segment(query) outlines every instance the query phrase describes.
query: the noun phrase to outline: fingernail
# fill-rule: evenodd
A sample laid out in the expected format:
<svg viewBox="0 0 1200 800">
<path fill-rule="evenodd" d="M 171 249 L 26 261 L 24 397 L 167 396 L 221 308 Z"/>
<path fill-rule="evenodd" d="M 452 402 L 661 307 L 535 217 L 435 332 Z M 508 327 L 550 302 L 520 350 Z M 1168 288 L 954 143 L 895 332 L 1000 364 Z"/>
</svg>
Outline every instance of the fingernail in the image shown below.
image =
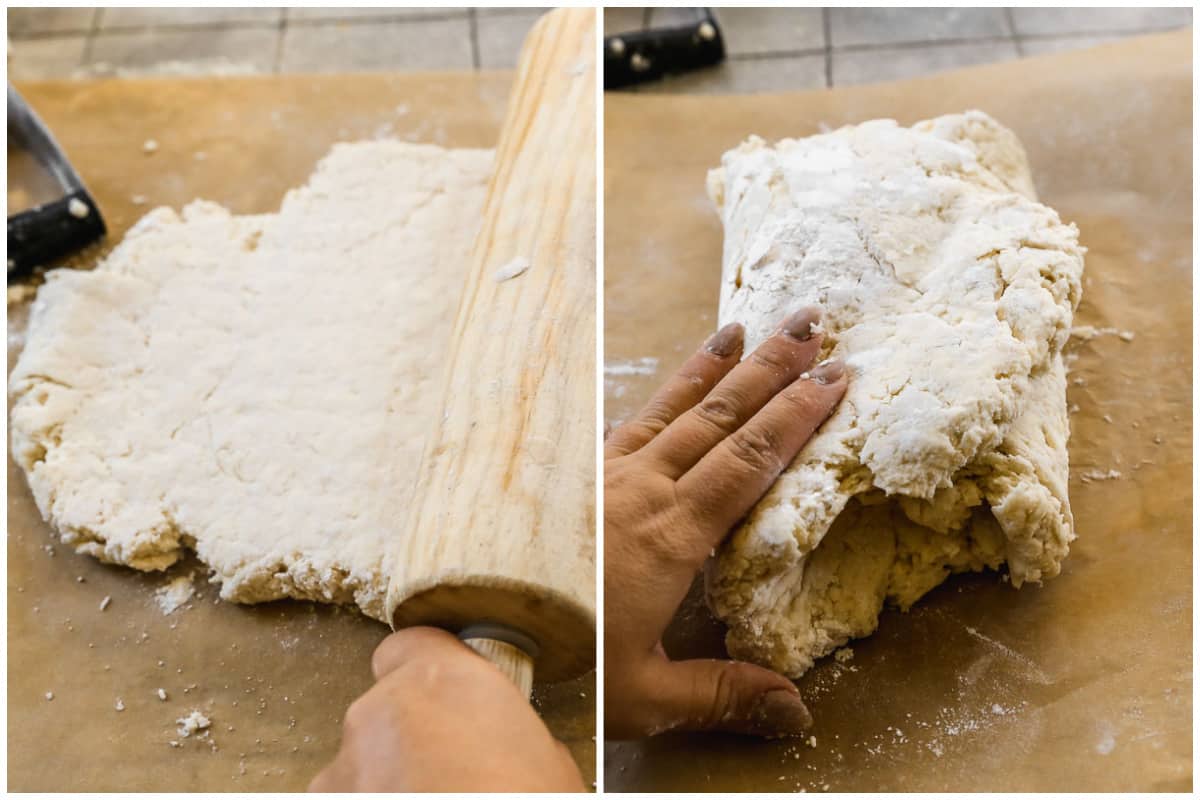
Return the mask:
<svg viewBox="0 0 1200 800">
<path fill-rule="evenodd" d="M 783 689 L 776 689 L 763 694 L 756 705 L 752 715 L 753 722 L 765 735 L 778 736 L 798 735 L 807 729 L 812 725 L 812 717 L 798 693 Z"/>
<path fill-rule="evenodd" d="M 820 384 L 826 384 L 833 383 L 840 379 L 845 371 L 844 362 L 838 358 L 824 360 L 807 373 L 809 378 Z"/>
<path fill-rule="evenodd" d="M 738 351 L 742 346 L 744 335 L 744 330 L 742 325 L 738 323 L 731 323 L 726 325 L 708 339 L 705 345 L 707 351 L 719 357 L 727 357 Z"/>
<path fill-rule="evenodd" d="M 783 322 L 780 327 L 783 332 L 789 336 L 800 341 L 806 341 L 812 337 L 812 327 L 820 321 L 821 316 L 820 309 L 810 306 L 798 310 L 789 315 Z"/>
</svg>

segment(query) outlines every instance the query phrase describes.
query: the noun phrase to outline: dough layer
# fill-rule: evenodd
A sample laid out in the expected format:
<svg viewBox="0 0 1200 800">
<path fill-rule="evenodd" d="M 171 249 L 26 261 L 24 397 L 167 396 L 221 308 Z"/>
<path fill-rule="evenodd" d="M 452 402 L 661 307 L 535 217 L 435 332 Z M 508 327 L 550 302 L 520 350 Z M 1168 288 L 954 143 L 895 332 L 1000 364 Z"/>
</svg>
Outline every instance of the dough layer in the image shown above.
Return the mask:
<svg viewBox="0 0 1200 800">
<path fill-rule="evenodd" d="M 982 112 L 972 111 L 901 127 L 892 120 L 873 121 L 812 137 L 769 144 L 755 136 L 725 154 L 708 187 L 726 228 L 719 323 L 743 322 L 750 353 L 790 310 L 809 303 L 824 307 L 825 354 L 845 358 L 851 377 L 845 400 L 721 550 L 708 575 L 709 604 L 728 625 L 729 652 L 796 677 L 849 639 L 873 633 L 885 602 L 906 609 L 952 573 L 1007 566 L 1014 587 L 1055 576 L 1075 534 L 1068 499 L 1066 384 L 1062 353 L 1080 297 L 1084 252 L 1075 227 L 1037 201 L 1025 153 L 1015 135 Z"/>
<path fill-rule="evenodd" d="M 94 271 L 53 270 L 34 303 L 25 348 L 10 378 L 12 449 L 43 515 L 67 545 L 105 561 L 147 570 L 164 570 L 192 548 L 210 568 L 225 600 L 257 602 L 287 597 L 356 604 L 369 616 L 384 618 L 385 558 L 401 528 L 424 439 L 437 408 L 442 363 L 490 173 L 493 153 L 384 141 L 335 145 L 304 187 L 288 192 L 277 214 L 238 216 L 211 202 L 193 201 L 180 214 L 162 207 L 146 215 Z"/>
</svg>

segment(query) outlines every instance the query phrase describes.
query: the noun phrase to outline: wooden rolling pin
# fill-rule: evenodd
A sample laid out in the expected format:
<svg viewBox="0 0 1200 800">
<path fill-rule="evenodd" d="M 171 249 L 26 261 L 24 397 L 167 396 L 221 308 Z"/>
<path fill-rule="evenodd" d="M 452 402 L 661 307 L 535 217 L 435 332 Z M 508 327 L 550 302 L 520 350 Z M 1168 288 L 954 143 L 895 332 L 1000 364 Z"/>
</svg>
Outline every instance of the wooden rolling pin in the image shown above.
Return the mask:
<svg viewBox="0 0 1200 800">
<path fill-rule="evenodd" d="M 480 231 L 470 258 L 470 270 L 455 321 L 443 392 L 444 415 L 425 443 L 413 504 L 394 566 L 387 600 L 393 626 L 432 625 L 452 630 L 506 672 L 528 694 L 534 668 L 542 680 L 563 680 L 593 668 L 595 656 L 595 140 L 595 12 L 590 9 L 559 9 L 542 16 L 525 41 L 499 144 Z"/>
</svg>

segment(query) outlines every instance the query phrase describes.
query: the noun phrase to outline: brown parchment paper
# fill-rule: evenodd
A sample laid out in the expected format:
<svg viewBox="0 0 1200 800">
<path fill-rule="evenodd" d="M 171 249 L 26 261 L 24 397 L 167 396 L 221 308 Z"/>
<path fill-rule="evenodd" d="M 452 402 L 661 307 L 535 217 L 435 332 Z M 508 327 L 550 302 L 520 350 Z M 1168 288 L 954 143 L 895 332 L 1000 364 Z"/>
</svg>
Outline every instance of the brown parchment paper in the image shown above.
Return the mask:
<svg viewBox="0 0 1200 800">
<path fill-rule="evenodd" d="M 770 742 L 724 735 L 664 735 L 647 741 L 605 744 L 607 790 L 748 791 L 1188 790 L 1191 786 L 1191 469 L 1191 31 L 1180 31 L 1077 53 L 984 67 L 913 81 L 820 92 L 726 97 L 606 95 L 605 337 L 607 421 L 626 419 L 714 327 L 720 269 L 722 229 L 704 193 L 705 171 L 750 133 L 772 140 L 885 116 L 905 123 L 977 107 L 1015 129 L 1028 150 L 1041 199 L 1078 224 L 1089 253 L 1077 323 L 1134 331 L 1130 343 L 1110 334 L 1072 343 L 1071 388 L 1071 496 L 1079 537 L 1058 579 L 1016 591 L 993 574 L 953 578 L 905 614 L 886 611 L 876 635 L 853 643 L 854 658 L 843 666 L 825 658 L 797 684 L 815 716 L 815 747 L 799 740 Z M 665 640 L 673 656 L 724 655 L 721 632 L 694 590 Z M 1087 482 L 1085 472 L 1119 470 L 1118 479 Z"/>
<path fill-rule="evenodd" d="M 178 566 L 165 576 L 105 565 L 52 543 L 20 471 L 8 457 L 8 789 L 16 791 L 300 791 L 337 750 L 343 712 L 371 683 L 369 655 L 389 629 L 354 612 L 309 603 L 279 602 L 250 608 L 217 601 L 217 589 L 206 585 L 204 567 L 195 562 Z M 288 188 L 300 185 L 333 142 L 387 136 L 448 146 L 492 147 L 498 135 L 511 81 L 511 73 L 482 73 L 28 83 L 18 87 L 55 134 L 97 199 L 111 230 L 106 244 L 74 260 L 85 266 L 112 246 L 141 215 L 156 205 L 180 206 L 198 197 L 214 200 L 241 214 L 274 211 Z M 589 675 L 575 681 L 535 688 L 535 703 L 557 737 L 566 741 L 589 783 L 594 778 L 594 677 Z M 189 605 L 165 617 L 155 602 L 154 591 L 174 576 L 193 572 L 198 592 Z M 209 743 L 177 736 L 175 720 L 197 708 L 212 719 Z M 20 348 L 27 304 L 9 307 L 9 371 Z M 354 280 L 354 264 L 329 264 Z M 142 152 L 147 138 L 159 142 L 153 156 Z M 165 703 L 155 695 L 160 686 L 169 694 Z M 105 595 L 113 598 L 105 611 L 98 608 Z"/>
</svg>

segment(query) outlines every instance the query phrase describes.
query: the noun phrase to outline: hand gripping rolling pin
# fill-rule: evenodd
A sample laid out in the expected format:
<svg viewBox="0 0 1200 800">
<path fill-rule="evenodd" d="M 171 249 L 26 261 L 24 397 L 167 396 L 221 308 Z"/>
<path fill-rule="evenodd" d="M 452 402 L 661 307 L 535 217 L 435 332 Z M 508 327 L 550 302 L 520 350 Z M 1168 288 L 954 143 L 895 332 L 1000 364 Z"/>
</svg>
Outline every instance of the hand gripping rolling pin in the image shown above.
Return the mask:
<svg viewBox="0 0 1200 800">
<path fill-rule="evenodd" d="M 411 510 L 393 570 L 387 601 L 393 628 L 427 624 L 451 630 L 508 674 L 528 696 L 535 667 L 540 678 L 559 681 L 583 673 L 594 666 L 595 630 L 594 454 L 595 450 L 595 121 L 596 55 L 595 12 L 590 9 L 560 9 L 543 16 L 525 41 L 501 136 L 483 217 L 455 322 L 443 388 L 444 415 L 426 442 Z"/>
</svg>

